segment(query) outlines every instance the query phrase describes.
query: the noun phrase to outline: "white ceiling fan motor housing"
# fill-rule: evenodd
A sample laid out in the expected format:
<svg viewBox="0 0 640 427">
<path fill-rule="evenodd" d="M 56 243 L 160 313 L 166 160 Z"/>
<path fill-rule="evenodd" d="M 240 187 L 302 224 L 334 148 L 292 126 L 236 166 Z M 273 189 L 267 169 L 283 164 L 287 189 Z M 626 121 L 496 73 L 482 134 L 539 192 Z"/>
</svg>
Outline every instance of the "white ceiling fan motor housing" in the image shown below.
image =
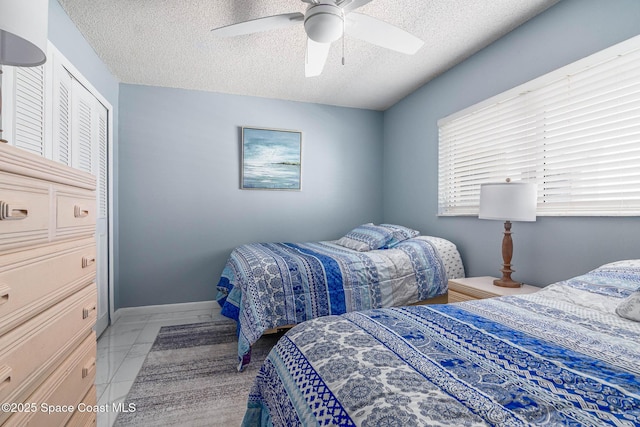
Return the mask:
<svg viewBox="0 0 640 427">
<path fill-rule="evenodd" d="M 343 14 L 341 9 L 335 5 L 325 4 L 320 4 L 316 5 L 312 5 L 307 11 L 305 15 L 304 26 L 306 32 L 309 38 L 314 41 L 320 43 L 331 43 L 339 39 L 343 33 Z"/>
</svg>

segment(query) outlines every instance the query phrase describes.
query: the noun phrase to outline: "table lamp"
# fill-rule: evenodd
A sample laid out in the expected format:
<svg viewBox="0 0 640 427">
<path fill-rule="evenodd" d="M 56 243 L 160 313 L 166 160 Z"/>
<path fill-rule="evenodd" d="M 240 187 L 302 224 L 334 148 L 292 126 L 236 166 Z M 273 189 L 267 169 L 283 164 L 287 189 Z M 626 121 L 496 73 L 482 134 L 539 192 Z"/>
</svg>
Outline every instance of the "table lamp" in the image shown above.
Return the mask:
<svg viewBox="0 0 640 427">
<path fill-rule="evenodd" d="M 494 183 L 482 184 L 480 190 L 480 200 L 479 219 L 504 220 L 504 234 L 502 244 L 502 253 L 503 259 L 502 278 L 494 280 L 493 285 L 504 287 L 520 287 L 521 283 L 515 281 L 510 277 L 513 272 L 511 262 L 513 251 L 513 244 L 511 236 L 511 221 L 536 221 L 537 186 L 533 183 L 513 182 L 507 179 L 505 183 Z"/>
<path fill-rule="evenodd" d="M 2 80 L 2 65 L 29 67 L 41 65 L 46 61 L 46 54 L 48 34 L 48 0 L 0 0 L 0 142 L 8 142 L 2 139 L 2 96 L 1 92 Z"/>
</svg>

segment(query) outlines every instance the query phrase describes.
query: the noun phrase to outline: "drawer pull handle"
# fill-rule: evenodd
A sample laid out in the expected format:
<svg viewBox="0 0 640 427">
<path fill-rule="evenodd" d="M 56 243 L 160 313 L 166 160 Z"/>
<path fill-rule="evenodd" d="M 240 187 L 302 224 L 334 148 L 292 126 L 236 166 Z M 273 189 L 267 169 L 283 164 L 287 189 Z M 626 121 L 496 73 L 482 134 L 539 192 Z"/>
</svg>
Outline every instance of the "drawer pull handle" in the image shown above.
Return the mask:
<svg viewBox="0 0 640 427">
<path fill-rule="evenodd" d="M 77 218 L 83 218 L 88 216 L 89 215 L 89 211 L 88 209 L 84 209 L 80 206 L 79 205 L 75 205 L 74 208 L 74 217 Z"/>
<path fill-rule="evenodd" d="M 3 201 L 0 201 L 0 220 L 22 220 L 28 218 L 28 209 L 25 207 L 20 206 L 20 207 L 15 206 Z"/>
<path fill-rule="evenodd" d="M 0 285 L 0 305 L 7 303 L 9 301 L 10 291 L 11 290 L 8 286 L 4 285 Z"/>
<path fill-rule="evenodd" d="M 91 372 L 94 371 L 96 364 L 96 360 L 95 358 L 91 358 L 87 364 L 82 368 L 82 373 L 81 375 L 82 379 L 83 379 L 90 375 Z"/>
<path fill-rule="evenodd" d="M 83 256 L 82 259 L 82 268 L 86 268 L 94 264 L 96 260 L 95 256 Z"/>
<path fill-rule="evenodd" d="M 85 319 L 89 318 L 92 312 L 96 310 L 96 304 L 93 304 L 84 308 L 83 309 L 82 318 Z"/>
<path fill-rule="evenodd" d="M 10 384 L 11 380 L 12 369 L 9 366 L 5 365 L 0 368 L 0 389 L 4 388 L 6 385 Z"/>
</svg>

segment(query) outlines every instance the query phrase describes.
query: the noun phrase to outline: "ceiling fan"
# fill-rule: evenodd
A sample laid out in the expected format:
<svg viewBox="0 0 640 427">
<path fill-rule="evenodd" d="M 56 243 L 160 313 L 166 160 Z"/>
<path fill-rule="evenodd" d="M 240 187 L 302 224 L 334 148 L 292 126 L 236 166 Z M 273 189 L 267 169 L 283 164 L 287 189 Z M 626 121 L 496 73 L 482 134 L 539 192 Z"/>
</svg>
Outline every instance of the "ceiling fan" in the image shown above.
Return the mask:
<svg viewBox="0 0 640 427">
<path fill-rule="evenodd" d="M 418 38 L 395 26 L 367 15 L 352 12 L 356 9 L 363 6 L 373 0 L 300 0 L 309 4 L 305 14 L 298 12 L 275 15 L 251 20 L 225 26 L 211 30 L 212 34 L 221 37 L 232 37 L 292 26 L 302 23 L 307 34 L 307 49 L 305 65 L 305 77 L 311 77 L 321 75 L 332 43 L 340 38 L 345 34 L 382 47 L 407 54 L 414 54 L 421 48 L 424 42 Z"/>
</svg>

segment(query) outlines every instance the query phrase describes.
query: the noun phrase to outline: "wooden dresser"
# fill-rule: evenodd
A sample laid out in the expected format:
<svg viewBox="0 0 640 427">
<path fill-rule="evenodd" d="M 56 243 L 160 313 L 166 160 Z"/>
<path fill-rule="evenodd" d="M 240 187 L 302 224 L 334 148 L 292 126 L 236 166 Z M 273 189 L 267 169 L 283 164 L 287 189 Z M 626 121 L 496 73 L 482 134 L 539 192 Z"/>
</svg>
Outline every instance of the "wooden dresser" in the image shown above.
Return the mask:
<svg viewBox="0 0 640 427">
<path fill-rule="evenodd" d="M 95 223 L 96 219 L 95 176 L 68 167 L 5 144 L 0 144 L 0 403 L 4 404 L 0 413 L 0 424 L 8 426 L 29 424 L 36 426 L 96 425 L 96 414 L 86 408 L 96 404 L 95 386 L 96 337 L 92 329 L 96 318 L 96 291 L 95 280 L 96 264 Z"/>
</svg>

